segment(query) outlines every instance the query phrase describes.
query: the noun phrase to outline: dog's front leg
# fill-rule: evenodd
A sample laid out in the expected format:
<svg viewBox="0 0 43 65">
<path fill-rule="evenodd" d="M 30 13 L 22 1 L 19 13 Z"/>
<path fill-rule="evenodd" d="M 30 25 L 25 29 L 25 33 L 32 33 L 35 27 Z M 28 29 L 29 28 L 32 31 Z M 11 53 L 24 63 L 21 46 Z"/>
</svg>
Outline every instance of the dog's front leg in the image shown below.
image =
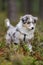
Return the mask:
<svg viewBox="0 0 43 65">
<path fill-rule="evenodd" d="M 33 52 L 31 43 L 29 42 L 28 41 L 27 45 L 29 49 L 30 52 Z"/>
<path fill-rule="evenodd" d="M 28 46 L 31 53 L 33 50 L 32 49 L 32 45 L 30 43 Z"/>
</svg>

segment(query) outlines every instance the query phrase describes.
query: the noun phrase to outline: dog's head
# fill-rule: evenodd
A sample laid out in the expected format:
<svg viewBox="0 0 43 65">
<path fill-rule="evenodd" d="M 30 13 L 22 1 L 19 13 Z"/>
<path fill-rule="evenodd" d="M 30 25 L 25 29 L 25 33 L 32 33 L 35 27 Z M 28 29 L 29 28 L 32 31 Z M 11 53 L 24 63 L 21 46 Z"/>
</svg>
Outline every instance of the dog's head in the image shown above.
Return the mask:
<svg viewBox="0 0 43 65">
<path fill-rule="evenodd" d="M 36 23 L 38 19 L 38 18 L 31 15 L 25 15 L 19 19 L 22 21 L 23 28 L 24 27 L 30 30 L 34 30 L 36 25 Z"/>
</svg>

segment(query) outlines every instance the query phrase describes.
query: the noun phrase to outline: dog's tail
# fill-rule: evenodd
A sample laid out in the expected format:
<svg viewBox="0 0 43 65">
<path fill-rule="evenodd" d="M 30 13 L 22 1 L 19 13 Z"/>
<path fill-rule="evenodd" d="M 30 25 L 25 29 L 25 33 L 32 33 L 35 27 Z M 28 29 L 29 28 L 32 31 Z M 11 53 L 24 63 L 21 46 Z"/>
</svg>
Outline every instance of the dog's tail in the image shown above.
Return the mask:
<svg viewBox="0 0 43 65">
<path fill-rule="evenodd" d="M 10 27 L 10 21 L 7 17 L 7 19 L 5 19 L 5 25 L 6 27 Z"/>
</svg>

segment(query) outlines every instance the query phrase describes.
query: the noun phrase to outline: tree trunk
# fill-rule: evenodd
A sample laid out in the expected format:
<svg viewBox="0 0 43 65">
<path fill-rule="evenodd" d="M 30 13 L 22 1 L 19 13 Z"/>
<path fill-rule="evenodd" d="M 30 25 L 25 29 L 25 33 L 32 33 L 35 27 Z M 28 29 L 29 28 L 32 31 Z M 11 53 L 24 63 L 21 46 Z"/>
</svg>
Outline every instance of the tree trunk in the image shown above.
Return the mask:
<svg viewBox="0 0 43 65">
<path fill-rule="evenodd" d="M 10 18 L 10 20 L 15 21 L 17 21 L 18 16 L 17 13 L 18 13 L 17 9 L 16 0 L 7 0 L 8 6 L 8 18 Z"/>
<path fill-rule="evenodd" d="M 25 14 L 30 14 L 31 12 L 31 2 L 33 1 L 29 0 L 23 0 L 24 2 L 24 10 Z"/>
</svg>

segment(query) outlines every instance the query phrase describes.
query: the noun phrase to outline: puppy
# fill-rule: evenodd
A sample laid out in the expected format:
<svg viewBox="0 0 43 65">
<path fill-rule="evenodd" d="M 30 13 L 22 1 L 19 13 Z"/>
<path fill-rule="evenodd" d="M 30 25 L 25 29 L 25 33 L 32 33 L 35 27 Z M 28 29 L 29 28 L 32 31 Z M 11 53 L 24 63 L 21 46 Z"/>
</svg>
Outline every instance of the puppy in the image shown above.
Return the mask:
<svg viewBox="0 0 43 65">
<path fill-rule="evenodd" d="M 28 47 L 29 47 L 30 53 L 32 50 L 32 46 L 30 40 L 34 37 L 34 33 L 36 25 L 36 23 L 38 19 L 38 18 L 31 15 L 25 15 L 20 18 L 20 22 L 18 23 L 16 27 L 18 28 L 16 28 L 18 32 L 17 31 L 15 35 L 18 35 L 16 37 L 20 40 L 26 42 Z M 20 42 L 20 41 L 19 40 L 19 42 Z"/>
<path fill-rule="evenodd" d="M 11 42 L 11 41 L 16 44 L 20 44 L 22 42 L 26 43 L 31 53 L 32 51 L 32 46 L 30 40 L 34 37 L 34 33 L 36 25 L 36 20 L 37 22 L 38 18 L 28 14 L 29 15 L 25 15 L 20 18 L 20 21 L 15 27 L 11 25 L 8 19 L 4 20 L 8 22 L 5 23 L 7 23 L 8 31 L 7 30 L 6 40 L 9 45 Z"/>
</svg>

